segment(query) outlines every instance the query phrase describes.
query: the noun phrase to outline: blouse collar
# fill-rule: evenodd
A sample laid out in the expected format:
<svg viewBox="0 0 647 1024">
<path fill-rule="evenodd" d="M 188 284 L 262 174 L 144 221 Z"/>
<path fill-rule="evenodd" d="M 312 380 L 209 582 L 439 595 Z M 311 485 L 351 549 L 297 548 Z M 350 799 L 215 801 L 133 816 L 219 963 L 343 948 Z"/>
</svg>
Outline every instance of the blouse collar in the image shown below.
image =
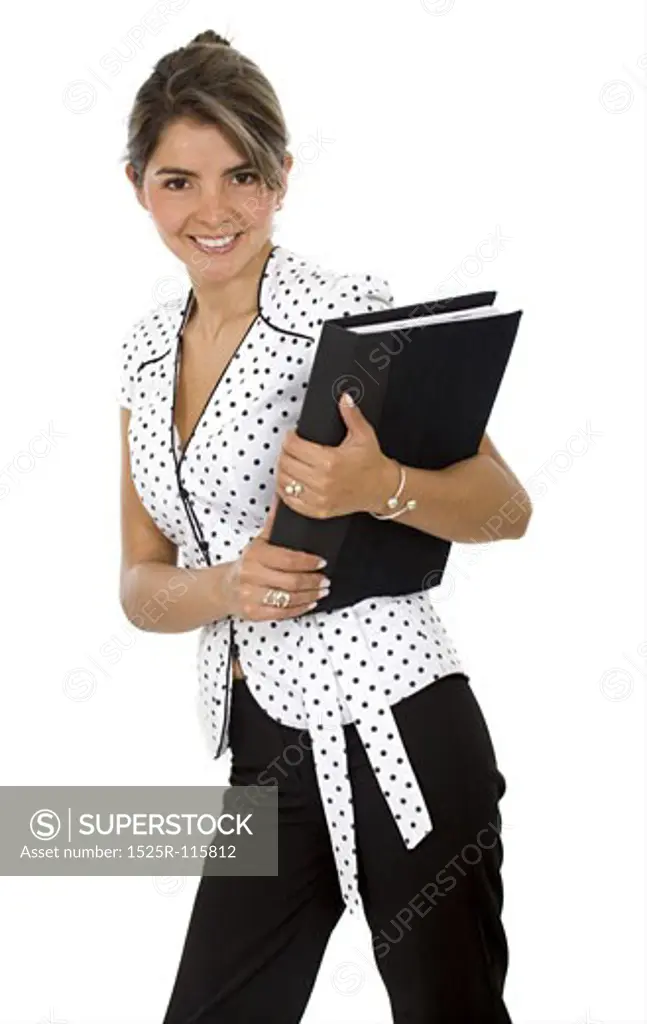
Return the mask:
<svg viewBox="0 0 647 1024">
<path fill-rule="evenodd" d="M 275 244 L 267 255 L 258 286 L 258 306 L 260 318 L 278 331 L 303 335 L 303 317 L 297 314 L 298 304 L 290 300 L 290 292 L 304 286 L 304 277 L 311 275 L 318 279 L 322 273 L 318 267 L 281 245 Z M 179 296 L 169 302 L 160 304 L 158 312 L 164 335 L 170 329 L 172 336 L 176 335 L 186 322 L 195 299 L 191 280 L 185 280 Z"/>
</svg>

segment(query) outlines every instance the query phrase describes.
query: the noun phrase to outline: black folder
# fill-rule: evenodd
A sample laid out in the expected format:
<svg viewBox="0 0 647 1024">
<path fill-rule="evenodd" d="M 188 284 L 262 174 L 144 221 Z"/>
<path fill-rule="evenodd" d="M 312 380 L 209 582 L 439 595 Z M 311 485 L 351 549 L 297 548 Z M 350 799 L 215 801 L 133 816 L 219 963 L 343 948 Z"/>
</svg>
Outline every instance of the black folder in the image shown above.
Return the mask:
<svg viewBox="0 0 647 1024">
<path fill-rule="evenodd" d="M 493 305 L 497 292 L 485 291 L 323 321 L 296 430 L 298 436 L 320 444 L 336 446 L 344 439 L 347 429 L 337 406 L 341 393 L 348 390 L 373 427 L 384 453 L 410 467 L 438 469 L 477 454 L 512 350 L 522 311 L 500 312 Z M 279 496 L 269 543 L 326 557 L 324 572 L 331 579 L 331 590 L 310 613 L 344 607 L 373 596 L 398 595 L 426 590 L 441 583 L 452 542 L 406 525 L 407 512 L 392 520 L 379 520 L 365 512 L 323 519 L 306 516 L 286 505 Z M 403 497 L 416 496 L 406 487 Z"/>
</svg>

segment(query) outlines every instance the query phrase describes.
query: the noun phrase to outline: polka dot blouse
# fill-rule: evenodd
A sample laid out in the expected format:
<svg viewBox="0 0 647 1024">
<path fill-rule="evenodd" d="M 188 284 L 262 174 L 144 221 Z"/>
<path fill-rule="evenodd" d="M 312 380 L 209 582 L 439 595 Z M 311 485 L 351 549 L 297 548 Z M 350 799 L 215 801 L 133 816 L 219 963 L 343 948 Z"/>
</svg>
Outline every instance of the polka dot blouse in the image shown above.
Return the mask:
<svg viewBox="0 0 647 1024">
<path fill-rule="evenodd" d="M 133 482 L 144 506 L 160 530 L 179 548 L 179 566 L 191 568 L 234 560 L 265 523 L 275 485 L 274 473 L 285 431 L 296 426 L 323 320 L 389 308 L 394 302 L 388 281 L 374 275 L 332 272 L 278 244 L 267 258 L 259 285 L 258 313 L 209 398 L 195 427 L 182 450 L 173 417 L 182 331 L 195 299 L 190 287 L 178 302 L 152 308 L 124 336 L 119 371 L 119 402 L 132 411 L 128 432 Z M 344 900 L 353 913 L 361 907 L 358 889 L 353 802 L 347 767 L 343 726 L 354 722 L 406 847 L 415 847 L 434 827 L 392 712 L 392 705 L 449 673 L 464 671 L 451 641 L 425 590 L 408 595 L 371 597 L 349 607 L 278 621 L 256 622 L 230 616 L 201 628 L 197 654 L 197 706 L 208 747 L 215 759 L 228 750 L 233 657 L 238 655 L 249 686 L 262 708 L 279 723 L 308 731 Z"/>
</svg>

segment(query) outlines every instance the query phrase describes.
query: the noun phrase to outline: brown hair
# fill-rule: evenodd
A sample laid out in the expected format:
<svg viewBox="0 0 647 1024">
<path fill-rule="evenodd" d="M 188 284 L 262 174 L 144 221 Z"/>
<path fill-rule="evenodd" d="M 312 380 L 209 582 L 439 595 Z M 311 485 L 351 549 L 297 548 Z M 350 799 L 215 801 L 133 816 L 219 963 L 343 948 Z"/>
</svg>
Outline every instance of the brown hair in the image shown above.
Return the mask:
<svg viewBox="0 0 647 1024">
<path fill-rule="evenodd" d="M 188 117 L 201 123 L 216 124 L 230 143 L 258 172 L 270 191 L 279 190 L 282 185 L 283 159 L 287 151 L 288 133 L 279 101 L 272 86 L 254 62 L 232 47 L 230 42 L 210 29 L 198 34 L 189 44 L 165 55 L 157 63 L 152 73 L 137 92 L 127 127 L 128 138 L 125 159 L 133 165 L 139 187 L 142 182 L 145 169 L 164 129 L 177 118 Z"/>
</svg>

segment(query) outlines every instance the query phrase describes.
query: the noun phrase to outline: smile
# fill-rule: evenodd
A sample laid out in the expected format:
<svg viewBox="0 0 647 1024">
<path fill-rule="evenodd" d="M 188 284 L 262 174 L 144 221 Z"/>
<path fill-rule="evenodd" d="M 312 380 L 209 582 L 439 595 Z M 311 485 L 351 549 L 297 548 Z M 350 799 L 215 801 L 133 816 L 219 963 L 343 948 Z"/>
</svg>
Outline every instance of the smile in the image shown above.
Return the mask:
<svg viewBox="0 0 647 1024">
<path fill-rule="evenodd" d="M 217 237 L 207 236 L 189 236 L 193 244 L 199 251 L 210 255 L 214 253 L 219 254 L 230 252 L 236 245 L 243 232 Z"/>
</svg>

